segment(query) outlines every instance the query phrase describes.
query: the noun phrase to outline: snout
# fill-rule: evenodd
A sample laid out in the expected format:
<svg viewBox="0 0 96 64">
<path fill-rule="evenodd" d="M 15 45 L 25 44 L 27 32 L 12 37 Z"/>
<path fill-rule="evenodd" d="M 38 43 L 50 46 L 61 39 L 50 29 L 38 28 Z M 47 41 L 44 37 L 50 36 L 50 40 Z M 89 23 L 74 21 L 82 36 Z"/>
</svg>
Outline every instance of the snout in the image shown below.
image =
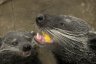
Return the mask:
<svg viewBox="0 0 96 64">
<path fill-rule="evenodd" d="M 36 17 L 36 22 L 38 26 L 42 27 L 45 23 L 45 15 L 41 14 L 40 14 Z"/>
<path fill-rule="evenodd" d="M 22 49 L 24 52 L 29 51 L 33 48 L 32 47 L 30 44 L 24 44 L 23 47 L 23 49 Z"/>
<path fill-rule="evenodd" d="M 9 55 L 17 56 L 24 57 L 34 56 L 36 52 L 34 47 L 30 44 L 23 44 L 18 46 L 21 46 L 19 47 L 7 47 L 1 50 L 0 51 L 0 55 L 1 53 L 6 54 L 8 52 Z"/>
<path fill-rule="evenodd" d="M 24 44 L 22 48 L 22 55 L 23 57 L 27 57 L 31 55 L 32 54 L 34 54 L 34 48 L 29 44 Z"/>
<path fill-rule="evenodd" d="M 36 52 L 35 48 L 30 44 L 23 44 L 22 47 L 20 55 L 24 57 L 33 56 L 34 56 L 34 55 Z"/>
</svg>

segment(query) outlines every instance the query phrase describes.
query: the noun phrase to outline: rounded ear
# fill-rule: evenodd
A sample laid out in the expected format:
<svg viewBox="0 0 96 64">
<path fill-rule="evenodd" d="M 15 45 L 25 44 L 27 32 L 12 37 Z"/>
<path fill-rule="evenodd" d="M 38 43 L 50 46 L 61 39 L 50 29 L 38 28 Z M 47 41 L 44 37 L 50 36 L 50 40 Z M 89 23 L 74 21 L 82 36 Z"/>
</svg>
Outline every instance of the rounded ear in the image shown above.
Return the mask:
<svg viewBox="0 0 96 64">
<path fill-rule="evenodd" d="M 32 31 L 30 32 L 28 32 L 24 34 L 24 36 L 28 41 L 32 41 L 32 40 L 36 34 L 36 32 Z"/>
</svg>

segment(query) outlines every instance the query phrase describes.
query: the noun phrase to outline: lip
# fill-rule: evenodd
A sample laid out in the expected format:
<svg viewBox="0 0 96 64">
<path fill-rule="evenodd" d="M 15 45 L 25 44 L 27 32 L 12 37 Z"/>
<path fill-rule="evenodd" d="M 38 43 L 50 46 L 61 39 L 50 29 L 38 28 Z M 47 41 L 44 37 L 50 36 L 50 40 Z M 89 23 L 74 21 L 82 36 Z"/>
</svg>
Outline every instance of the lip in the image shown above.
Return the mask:
<svg viewBox="0 0 96 64">
<path fill-rule="evenodd" d="M 44 36 L 38 33 L 37 34 L 34 38 L 38 44 L 45 44 L 45 41 Z"/>
<path fill-rule="evenodd" d="M 27 52 L 22 52 L 22 56 L 25 57 L 27 57 L 31 55 L 31 51 L 25 51 Z"/>
</svg>

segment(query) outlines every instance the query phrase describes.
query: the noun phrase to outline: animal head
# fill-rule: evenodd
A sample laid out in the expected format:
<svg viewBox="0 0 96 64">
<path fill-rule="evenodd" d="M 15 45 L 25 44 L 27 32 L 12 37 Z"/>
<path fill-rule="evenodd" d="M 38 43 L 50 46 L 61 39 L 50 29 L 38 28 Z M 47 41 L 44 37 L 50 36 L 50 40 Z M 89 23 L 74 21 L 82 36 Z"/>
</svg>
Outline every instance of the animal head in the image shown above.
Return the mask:
<svg viewBox="0 0 96 64">
<path fill-rule="evenodd" d="M 36 51 L 32 42 L 33 36 L 34 38 L 34 33 L 22 32 L 10 32 L 8 33 L 3 37 L 1 39 L 0 54 L 2 53 L 5 54 L 3 53 L 8 53 L 14 55 L 24 57 L 32 56 L 33 54 L 33 57 L 35 53 L 36 55 Z"/>
<path fill-rule="evenodd" d="M 53 30 L 51 29 L 56 30 L 57 30 L 61 31 L 59 30 L 68 32 L 73 33 L 85 33 L 89 31 L 90 29 L 91 31 L 91 27 L 87 24 L 88 23 L 83 20 L 79 18 L 73 16 L 61 15 L 57 15 L 59 16 L 45 14 L 41 14 L 36 17 L 36 22 L 40 29 L 41 28 L 43 30 L 47 30 L 45 31 L 49 30 Z"/>
</svg>

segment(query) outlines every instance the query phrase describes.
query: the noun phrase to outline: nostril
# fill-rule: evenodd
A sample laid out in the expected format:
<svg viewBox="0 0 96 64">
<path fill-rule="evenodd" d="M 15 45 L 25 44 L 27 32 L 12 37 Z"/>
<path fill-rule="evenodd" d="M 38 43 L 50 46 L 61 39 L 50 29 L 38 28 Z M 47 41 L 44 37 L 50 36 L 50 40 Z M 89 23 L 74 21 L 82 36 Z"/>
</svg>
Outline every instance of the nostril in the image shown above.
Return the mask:
<svg viewBox="0 0 96 64">
<path fill-rule="evenodd" d="M 38 23 L 42 23 L 45 18 L 44 15 L 41 14 L 36 17 L 36 22 Z"/>
<path fill-rule="evenodd" d="M 32 47 L 30 46 L 32 45 L 26 44 L 23 46 L 23 51 L 26 51 L 24 52 L 29 51 L 30 51 Z"/>
</svg>

